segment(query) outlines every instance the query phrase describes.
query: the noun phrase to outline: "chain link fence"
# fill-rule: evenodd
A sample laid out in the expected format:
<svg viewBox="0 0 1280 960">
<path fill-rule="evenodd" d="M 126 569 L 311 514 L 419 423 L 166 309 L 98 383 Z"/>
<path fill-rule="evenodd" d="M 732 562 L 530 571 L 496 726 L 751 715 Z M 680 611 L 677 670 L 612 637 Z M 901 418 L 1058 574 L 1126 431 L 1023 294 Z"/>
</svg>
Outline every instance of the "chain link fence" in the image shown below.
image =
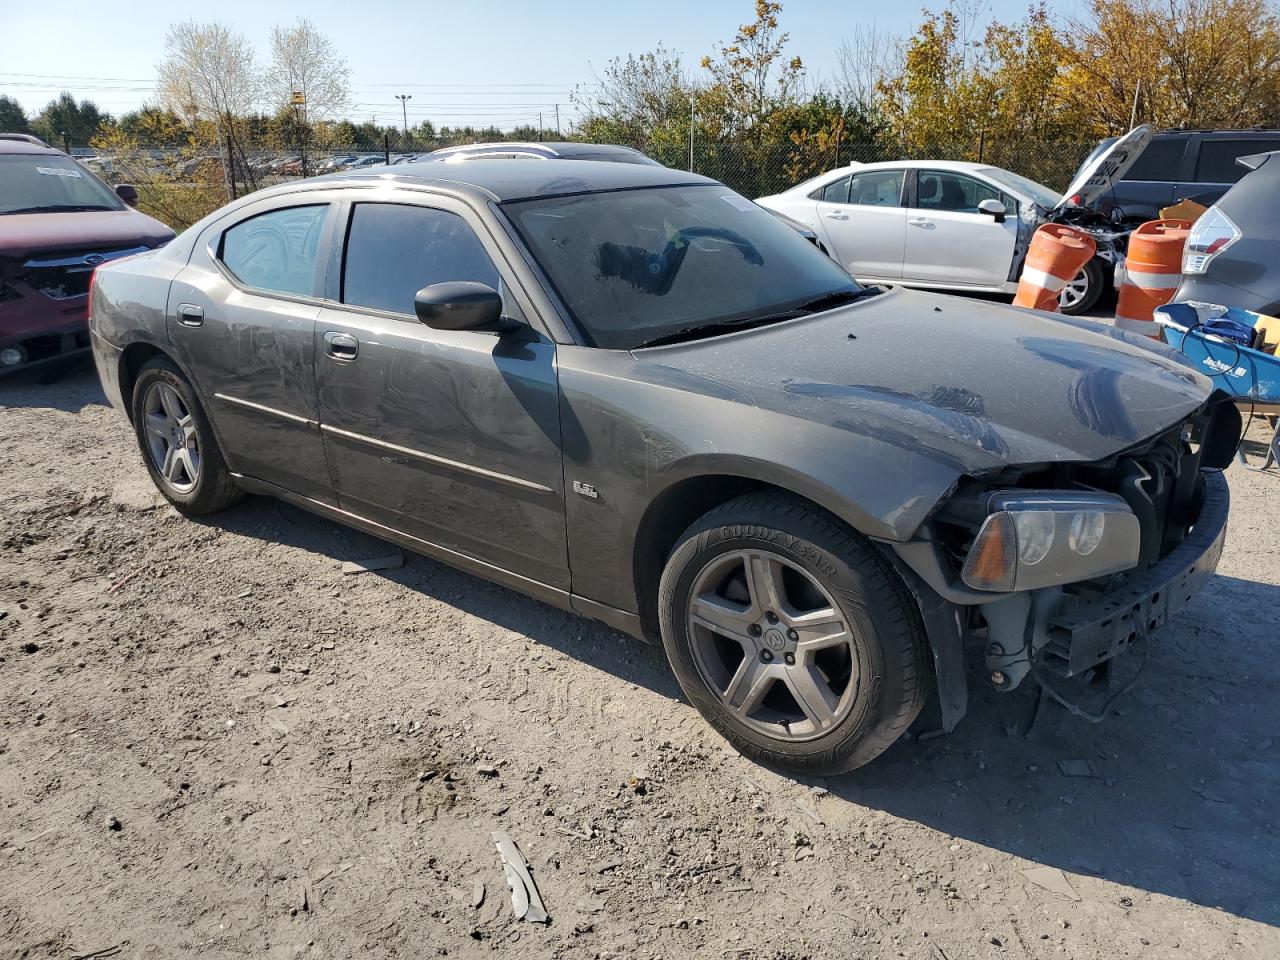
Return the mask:
<svg viewBox="0 0 1280 960">
<path fill-rule="evenodd" d="M 180 230 L 237 196 L 294 179 L 414 159 L 452 143 L 385 138 L 382 144 L 312 144 L 305 147 L 282 147 L 266 142 L 229 141 L 219 144 L 154 145 L 120 135 L 97 140 L 91 147 L 72 148 L 71 152 L 111 183 L 131 183 L 139 189 L 140 208 Z M 778 192 L 842 164 L 900 159 L 936 159 L 976 161 L 1005 168 L 1057 190 L 1063 190 L 1094 143 L 1029 141 L 997 144 L 968 144 L 922 153 L 888 142 L 830 144 L 819 148 L 803 143 L 731 143 L 655 144 L 638 137 L 622 144 L 636 148 L 669 167 L 688 170 L 719 180 L 745 196 L 754 198 Z"/>
</svg>

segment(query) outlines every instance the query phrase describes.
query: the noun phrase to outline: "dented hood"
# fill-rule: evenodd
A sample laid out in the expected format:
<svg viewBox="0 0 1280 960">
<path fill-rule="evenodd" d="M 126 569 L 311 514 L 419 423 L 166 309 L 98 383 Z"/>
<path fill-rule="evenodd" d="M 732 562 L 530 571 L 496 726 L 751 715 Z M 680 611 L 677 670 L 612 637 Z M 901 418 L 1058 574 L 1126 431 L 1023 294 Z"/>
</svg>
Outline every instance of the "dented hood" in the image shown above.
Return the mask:
<svg viewBox="0 0 1280 960">
<path fill-rule="evenodd" d="M 1096 149 L 1084 162 L 1073 180 L 1064 192 L 1056 209 L 1067 207 L 1093 207 L 1100 198 L 1114 189 L 1115 183 L 1121 180 L 1149 145 L 1153 136 L 1152 127 L 1144 124 L 1136 127 L 1104 148 Z"/>
<path fill-rule="evenodd" d="M 975 474 L 1021 464 L 1097 460 L 1118 453 L 1177 423 L 1206 403 L 1213 384 L 1181 361 L 1180 355 L 1166 346 L 1094 323 L 987 302 L 898 289 L 830 312 L 731 335 L 636 353 L 636 359 L 664 368 L 665 380 L 678 371 L 686 387 L 732 398 L 763 409 L 865 435 L 923 454 L 961 473 Z"/>
</svg>

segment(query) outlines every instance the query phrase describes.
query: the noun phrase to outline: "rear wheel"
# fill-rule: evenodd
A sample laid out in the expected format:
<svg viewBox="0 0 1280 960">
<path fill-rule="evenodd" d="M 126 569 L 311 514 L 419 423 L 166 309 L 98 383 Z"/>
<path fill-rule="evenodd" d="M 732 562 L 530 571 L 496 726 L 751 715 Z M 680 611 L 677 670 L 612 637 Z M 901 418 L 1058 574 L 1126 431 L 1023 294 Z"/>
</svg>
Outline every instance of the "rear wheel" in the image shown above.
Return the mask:
<svg viewBox="0 0 1280 960">
<path fill-rule="evenodd" d="M 702 715 L 740 751 L 753 759 L 810 773 L 836 773 L 865 764 L 893 743 L 919 713 L 925 697 L 926 656 L 922 625 L 900 579 L 867 542 L 830 515 L 788 495 L 767 493 L 742 497 L 711 512 L 686 532 L 671 555 L 661 580 L 659 600 L 663 642 L 681 687 Z"/>
<path fill-rule="evenodd" d="M 1095 257 L 1083 266 L 1078 273 L 1064 286 L 1059 295 L 1059 308 L 1061 313 L 1071 316 L 1076 316 L 1087 312 L 1095 306 L 1102 294 L 1105 287 L 1105 275 L 1102 262 Z"/>
<path fill-rule="evenodd" d="M 155 357 L 144 364 L 135 383 L 132 398 L 133 423 L 141 452 L 153 481 L 164 497 L 184 514 L 195 515 L 217 512 L 244 497 L 227 468 L 202 407 L 192 388 L 175 365 L 163 357 Z"/>
</svg>

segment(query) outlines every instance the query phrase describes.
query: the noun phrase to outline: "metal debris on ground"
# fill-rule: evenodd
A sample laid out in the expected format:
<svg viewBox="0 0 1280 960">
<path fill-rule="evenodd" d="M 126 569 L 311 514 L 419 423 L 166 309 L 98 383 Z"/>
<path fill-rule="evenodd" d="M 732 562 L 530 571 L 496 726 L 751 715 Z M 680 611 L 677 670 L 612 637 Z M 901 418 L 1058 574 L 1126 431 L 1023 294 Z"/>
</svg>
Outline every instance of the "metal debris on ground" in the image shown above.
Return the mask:
<svg viewBox="0 0 1280 960">
<path fill-rule="evenodd" d="M 1083 898 L 1075 891 L 1066 875 L 1058 868 L 1042 866 L 1021 871 L 1028 881 L 1056 895 L 1078 902 Z"/>
<path fill-rule="evenodd" d="M 513 909 L 517 920 L 546 923 L 550 920 L 529 871 L 528 865 L 507 833 L 500 831 L 493 831 L 491 837 L 499 854 L 506 877 L 511 889 Z"/>
<path fill-rule="evenodd" d="M 477 879 L 474 883 L 471 901 L 471 906 L 478 909 L 484 903 L 486 896 L 486 888 L 484 883 Z"/>
<path fill-rule="evenodd" d="M 404 566 L 404 556 L 401 552 L 396 554 L 356 561 L 344 561 L 341 570 L 342 574 L 349 575 L 382 570 L 396 569 Z"/>
</svg>

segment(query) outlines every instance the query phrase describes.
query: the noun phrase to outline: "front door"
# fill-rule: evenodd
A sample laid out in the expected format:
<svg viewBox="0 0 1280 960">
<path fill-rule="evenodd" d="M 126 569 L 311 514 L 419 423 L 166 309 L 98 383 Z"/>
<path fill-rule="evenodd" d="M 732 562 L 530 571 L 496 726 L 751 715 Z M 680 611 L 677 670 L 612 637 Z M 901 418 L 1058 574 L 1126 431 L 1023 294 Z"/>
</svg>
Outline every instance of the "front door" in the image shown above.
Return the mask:
<svg viewBox="0 0 1280 960">
<path fill-rule="evenodd" d="M 197 243 L 190 261 L 170 285 L 167 324 L 171 344 L 202 395 L 231 470 L 323 502 L 334 503 L 319 427 L 314 370 L 314 325 L 320 309 L 323 275 L 318 253 L 331 206 L 328 202 L 300 203 L 291 197 L 292 205 L 274 204 L 274 209 L 252 209 L 231 226 L 219 225 Z"/>
<path fill-rule="evenodd" d="M 902 203 L 903 169 L 877 169 L 854 174 L 828 185 L 817 202 L 819 221 L 830 242 L 832 255 L 852 276 L 892 279 L 902 276 L 906 214 Z"/>
<path fill-rule="evenodd" d="M 992 184 L 960 172 L 922 169 L 916 172 L 916 190 L 906 214 L 906 248 L 902 276 L 905 281 L 918 280 L 945 285 L 997 288 L 1009 280 L 1017 234 L 1017 210 L 1015 201 Z M 986 199 L 997 199 L 1006 205 L 1007 215 L 1003 224 L 977 208 Z"/>
<path fill-rule="evenodd" d="M 486 283 L 502 291 L 507 315 L 521 320 L 528 309 L 513 292 L 496 246 L 474 214 L 460 202 L 434 196 L 420 204 L 362 202 L 351 204 L 339 287 L 329 289 L 333 304 L 321 311 L 315 333 L 320 422 L 340 508 L 560 590 L 569 586 L 554 342 L 529 328 L 514 334 L 436 330 L 421 324 L 414 315 L 414 296 L 420 288 L 438 282 L 462 280 Z"/>
</svg>

